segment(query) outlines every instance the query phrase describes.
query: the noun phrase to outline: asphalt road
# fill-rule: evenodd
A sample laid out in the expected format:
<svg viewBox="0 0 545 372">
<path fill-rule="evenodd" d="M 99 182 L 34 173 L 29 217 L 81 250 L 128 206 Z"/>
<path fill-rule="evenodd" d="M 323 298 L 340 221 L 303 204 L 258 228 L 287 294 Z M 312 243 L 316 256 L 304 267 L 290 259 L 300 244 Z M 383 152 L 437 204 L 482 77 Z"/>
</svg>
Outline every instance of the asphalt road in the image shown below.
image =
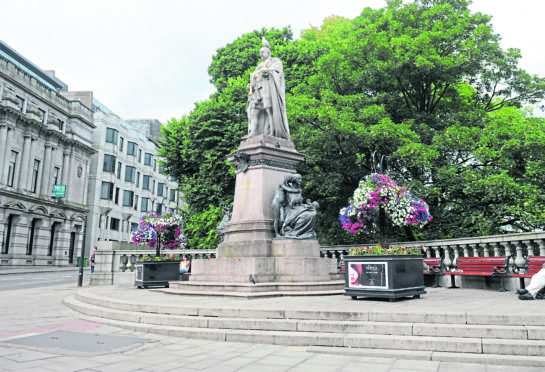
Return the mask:
<svg viewBox="0 0 545 372">
<path fill-rule="evenodd" d="M 14 290 L 35 288 L 60 285 L 68 285 L 72 284 L 77 285 L 78 279 L 78 269 L 67 271 L 55 271 L 16 273 L 11 273 L 4 275 L 0 275 L 0 290 Z M 89 269 L 84 270 L 83 281 L 84 284 L 89 283 L 90 273 Z"/>
</svg>

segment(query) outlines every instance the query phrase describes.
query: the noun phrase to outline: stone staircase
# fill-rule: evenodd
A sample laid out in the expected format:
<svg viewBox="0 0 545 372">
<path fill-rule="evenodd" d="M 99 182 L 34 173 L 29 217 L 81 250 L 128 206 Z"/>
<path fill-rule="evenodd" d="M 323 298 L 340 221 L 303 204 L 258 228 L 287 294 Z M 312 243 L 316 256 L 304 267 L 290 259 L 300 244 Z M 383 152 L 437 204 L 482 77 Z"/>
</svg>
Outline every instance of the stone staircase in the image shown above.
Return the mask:
<svg viewBox="0 0 545 372">
<path fill-rule="evenodd" d="M 385 313 L 376 313 L 335 310 L 295 310 L 263 309 L 247 307 L 213 307 L 139 303 L 96 295 L 89 291 L 80 291 L 74 296 L 65 298 L 63 303 L 72 309 L 96 321 L 131 330 L 179 337 L 226 341 L 304 346 L 310 351 L 320 353 L 331 353 L 393 358 L 478 363 L 519 366 L 545 367 L 545 327 L 539 317 L 508 319 L 502 315 L 459 313 L 418 313 L 400 311 Z"/>
</svg>

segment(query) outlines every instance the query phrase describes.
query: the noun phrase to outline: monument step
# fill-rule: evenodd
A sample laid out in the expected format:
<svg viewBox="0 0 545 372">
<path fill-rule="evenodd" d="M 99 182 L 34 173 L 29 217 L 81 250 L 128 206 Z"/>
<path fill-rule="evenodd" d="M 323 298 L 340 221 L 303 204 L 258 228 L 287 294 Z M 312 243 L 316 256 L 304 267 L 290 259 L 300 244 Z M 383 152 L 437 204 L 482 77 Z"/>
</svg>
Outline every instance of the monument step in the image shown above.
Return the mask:
<svg viewBox="0 0 545 372">
<path fill-rule="evenodd" d="M 203 316 L 184 316 L 168 314 L 158 314 L 107 308 L 83 302 L 73 297 L 64 299 L 64 303 L 72 309 L 102 322 L 134 330 L 177 336 L 230 341 L 289 345 L 298 346 L 321 346 L 355 348 L 421 351 L 460 353 L 538 356 L 545 354 L 545 340 L 510 339 L 458 336 L 424 336 L 413 333 L 409 334 L 410 329 L 402 324 L 377 324 L 373 322 L 312 321 L 289 319 L 211 318 Z M 482 326 L 466 326 L 468 334 L 494 336 L 494 331 L 504 338 L 513 327 L 492 326 L 487 328 Z M 430 325 L 414 324 L 411 329 L 426 329 Z M 436 325 L 443 333 L 446 329 L 445 325 Z M 457 331 L 463 334 L 463 327 L 459 326 Z M 517 337 L 523 337 L 524 332 L 518 332 Z"/>
<path fill-rule="evenodd" d="M 245 318 L 227 317 L 209 317 L 189 315 L 179 315 L 138 312 L 109 309 L 102 311 L 102 307 L 94 305 L 94 312 L 83 308 L 83 301 L 78 304 L 72 302 L 70 306 L 83 313 L 88 315 L 108 317 L 112 319 L 136 321 L 140 323 L 181 326 L 201 328 L 236 329 L 248 329 L 282 331 L 317 332 L 328 333 L 363 334 L 375 334 L 413 336 L 493 338 L 502 339 L 516 339 L 523 340 L 530 339 L 528 330 L 525 326 L 465 325 L 413 323 L 344 321 L 288 319 Z M 545 332 L 545 327 L 532 327 L 535 335 L 539 336 L 538 332 Z M 539 340 L 545 340 L 545 338 L 533 338 Z"/>
<path fill-rule="evenodd" d="M 290 319 L 324 320 L 343 321 L 361 321 L 401 323 L 411 324 L 415 323 L 427 325 L 443 324 L 443 332 L 449 332 L 449 327 L 455 332 L 457 326 L 472 325 L 487 325 L 525 327 L 529 339 L 545 339 L 545 332 L 542 315 L 536 314 L 513 314 L 509 315 L 460 312 L 398 311 L 400 310 L 382 311 L 367 310 L 359 311 L 353 311 L 338 309 L 326 310 L 318 308 L 314 310 L 298 309 L 289 310 L 272 308 L 242 307 L 216 307 L 194 306 L 190 299 L 182 305 L 173 305 L 168 302 L 148 302 L 136 303 L 109 296 L 103 296 L 84 290 L 76 292 L 76 298 L 83 302 L 114 309 L 162 314 L 184 315 L 214 317 L 245 318 Z M 426 326 L 422 326 L 419 332 L 426 336 Z M 149 290 L 150 294 L 158 290 Z"/>
<path fill-rule="evenodd" d="M 443 362 L 472 363 L 503 366 L 524 367 L 545 367 L 545 357 L 541 356 L 522 356 L 514 355 L 492 354 L 457 353 L 430 351 L 397 350 L 381 349 L 367 349 L 357 348 L 335 347 L 314 346 L 307 349 L 306 351 L 321 354 L 343 355 L 352 356 L 363 356 L 371 358 L 384 358 L 386 357 L 398 359 L 413 360 L 425 360 Z"/>
<path fill-rule="evenodd" d="M 336 295 L 344 294 L 344 280 L 317 281 L 309 282 L 268 282 L 252 284 L 247 280 L 244 282 L 237 282 L 189 281 L 169 282 L 169 288 L 155 290 L 176 294 L 204 295 L 256 298 L 288 296 Z"/>
</svg>

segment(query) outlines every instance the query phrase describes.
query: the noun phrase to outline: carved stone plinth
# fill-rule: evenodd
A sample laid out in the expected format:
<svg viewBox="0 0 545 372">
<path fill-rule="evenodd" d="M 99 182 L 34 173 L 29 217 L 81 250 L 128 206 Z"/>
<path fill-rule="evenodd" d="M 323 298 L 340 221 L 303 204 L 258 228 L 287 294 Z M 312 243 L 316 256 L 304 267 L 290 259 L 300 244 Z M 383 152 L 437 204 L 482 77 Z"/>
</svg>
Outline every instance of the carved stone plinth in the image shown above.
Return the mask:
<svg viewBox="0 0 545 372">
<path fill-rule="evenodd" d="M 217 249 L 217 257 L 256 257 L 271 256 L 271 244 L 273 236 L 273 213 L 271 205 L 277 185 L 281 183 L 286 173 L 295 172 L 295 166 L 304 159 L 304 155 L 296 151 L 292 141 L 261 135 L 244 140 L 236 152 L 228 156 L 228 160 L 233 163 L 237 162 L 234 158 L 243 158 L 243 161 L 238 161 L 233 211 L 231 219 L 224 231 L 224 241 Z"/>
<path fill-rule="evenodd" d="M 331 294 L 342 293 L 343 283 L 337 274 L 336 258 L 320 258 L 320 248 L 317 240 L 273 239 L 274 233 L 273 225 L 274 216 L 271 204 L 276 192 L 277 187 L 284 179 L 286 173 L 295 172 L 295 166 L 304 159 L 304 154 L 297 152 L 292 141 L 261 135 L 242 140 L 238 150 L 228 156 L 228 160 L 237 165 L 235 196 L 231 220 L 224 229 L 224 240 L 217 248 L 216 260 L 193 260 L 191 277 L 188 282 L 171 283 L 171 288 L 187 293 L 218 294 L 257 292 L 268 295 L 303 294 Z M 257 285 L 251 285 L 249 279 L 250 273 L 256 281 Z"/>
</svg>

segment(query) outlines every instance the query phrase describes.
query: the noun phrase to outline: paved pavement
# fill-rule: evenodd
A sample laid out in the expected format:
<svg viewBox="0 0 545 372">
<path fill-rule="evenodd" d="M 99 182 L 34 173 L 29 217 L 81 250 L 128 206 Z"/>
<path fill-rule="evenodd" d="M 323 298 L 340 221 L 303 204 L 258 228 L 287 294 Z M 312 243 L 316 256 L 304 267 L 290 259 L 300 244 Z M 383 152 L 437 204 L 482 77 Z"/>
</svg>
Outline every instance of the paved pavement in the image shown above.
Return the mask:
<svg viewBox="0 0 545 372">
<path fill-rule="evenodd" d="M 343 355 L 331 355 L 312 352 L 312 348 L 274 345 L 231 343 L 179 338 L 125 330 L 91 321 L 64 306 L 61 299 L 74 294 L 78 289 L 76 284 L 0 292 L 0 371 L 249 371 L 309 371 L 313 372 L 330 371 L 381 371 L 396 372 L 435 371 L 444 372 L 453 371 L 504 372 L 511 371 L 530 372 L 545 371 L 543 368 L 502 366 L 479 364 L 409 360 Z M 192 301 L 214 305 L 221 302 L 229 306 L 247 307 L 262 306 L 285 307 L 304 306 L 307 301 L 317 301 L 324 306 L 328 302 L 342 302 L 350 307 L 362 306 L 366 301 L 349 301 L 342 295 L 327 298 L 282 298 L 258 300 L 244 300 L 197 297 L 190 297 Z M 166 303 L 189 300 L 175 295 L 120 287 L 108 287 L 90 288 L 82 289 L 127 299 L 141 298 L 145 301 L 162 301 Z M 479 305 L 474 304 L 475 296 L 480 294 L 485 304 L 497 301 L 498 291 L 464 291 L 457 292 L 462 302 L 451 311 L 472 306 L 473 311 L 479 311 Z M 385 301 L 384 306 L 416 306 L 423 311 L 448 311 L 440 301 L 433 307 L 431 301 L 418 301 L 414 300 L 391 304 Z M 521 301 L 506 300 L 507 304 L 497 311 L 505 312 L 518 311 L 524 308 Z M 529 313 L 539 310 L 533 306 L 544 305 L 543 301 L 533 301 Z M 451 296 L 450 292 L 444 290 L 435 293 Z"/>
</svg>

